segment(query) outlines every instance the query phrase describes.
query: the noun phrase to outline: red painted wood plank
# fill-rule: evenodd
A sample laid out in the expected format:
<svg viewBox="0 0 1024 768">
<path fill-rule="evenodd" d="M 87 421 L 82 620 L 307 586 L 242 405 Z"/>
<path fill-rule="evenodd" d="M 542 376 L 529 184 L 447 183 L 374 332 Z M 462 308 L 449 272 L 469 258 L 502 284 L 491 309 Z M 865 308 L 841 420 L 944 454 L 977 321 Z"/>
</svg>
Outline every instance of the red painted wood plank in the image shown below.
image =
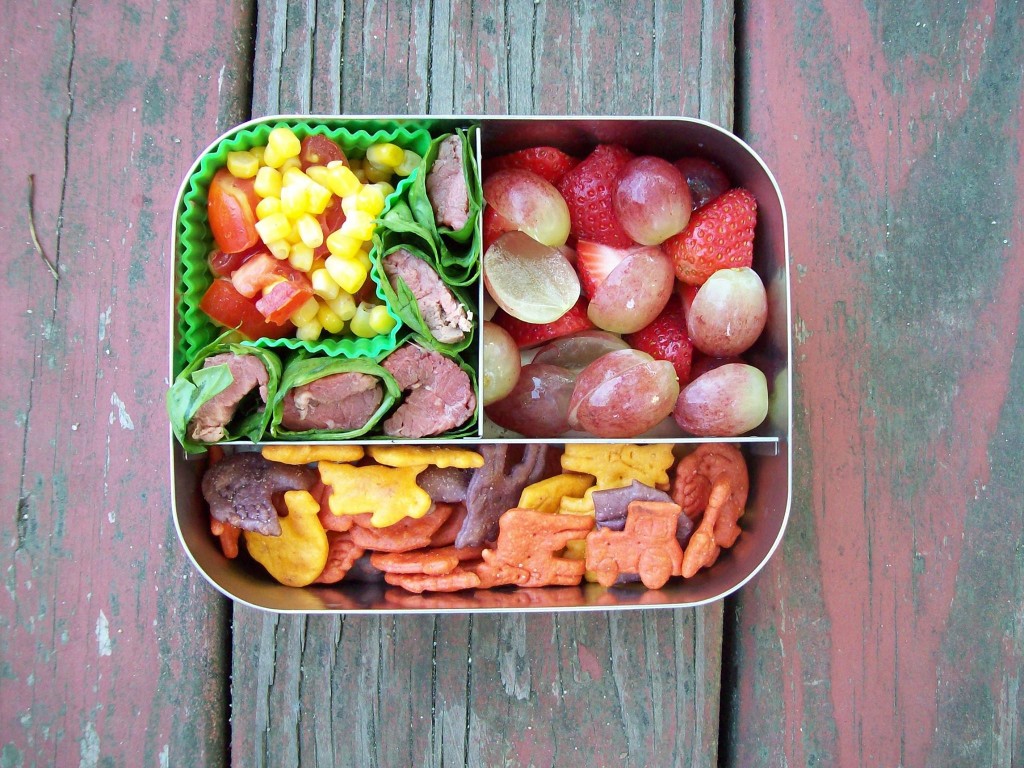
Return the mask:
<svg viewBox="0 0 1024 768">
<path fill-rule="evenodd" d="M 1024 195 L 1021 58 L 1024 21 L 1013 7 L 982 1 L 937 8 L 921 3 L 881 3 L 868 8 L 826 1 L 821 8 L 753 6 L 742 22 L 743 131 L 776 170 L 790 211 L 796 346 L 796 476 L 792 524 L 779 556 L 737 600 L 735 655 L 725 680 L 735 682 L 723 751 L 729 765 L 1006 765 L 1022 762 L 1020 671 L 1024 653 L 1022 477 L 1020 455 L 1024 437 L 1020 327 L 1024 297 Z M 776 723 L 777 728 L 754 731 L 747 723 Z"/>
<path fill-rule="evenodd" d="M 4 365 L 12 372 L 0 397 L 3 513 L 0 522 L 5 588 L 0 595 L 0 757 L 4 765 L 217 764 L 226 759 L 226 605 L 195 575 L 178 545 L 170 517 L 167 466 L 168 429 L 163 407 L 167 372 L 169 229 L 176 188 L 193 157 L 215 132 L 242 117 L 250 63 L 244 42 L 251 15 L 245 7 L 203 2 L 190 4 L 69 3 L 10 4 L 0 36 L 4 59 L 0 98 L 7 127 L 2 136 L 0 247 L 8 257 L 0 297 L 10 319 Z M 56 284 L 32 250 L 26 193 L 28 175 L 36 176 L 34 216 L 41 244 L 60 269 Z"/>
<path fill-rule="evenodd" d="M 715 765 L 717 754 L 722 605 L 695 611 L 659 611 L 628 614 L 395 617 L 275 617 L 236 606 L 233 616 L 232 758 L 237 765 L 492 765 L 496 764 L 621 765 Z M 303 4 L 267 1 L 259 5 L 253 107 L 254 115 L 296 111 L 360 114 L 519 112 L 643 114 L 691 114 L 726 123 L 732 115 L 732 7 L 730 3 L 644 4 L 638 14 L 622 14 L 619 4 L 501 3 L 346 3 L 334 23 L 311 34 L 290 20 L 308 18 Z"/>
</svg>

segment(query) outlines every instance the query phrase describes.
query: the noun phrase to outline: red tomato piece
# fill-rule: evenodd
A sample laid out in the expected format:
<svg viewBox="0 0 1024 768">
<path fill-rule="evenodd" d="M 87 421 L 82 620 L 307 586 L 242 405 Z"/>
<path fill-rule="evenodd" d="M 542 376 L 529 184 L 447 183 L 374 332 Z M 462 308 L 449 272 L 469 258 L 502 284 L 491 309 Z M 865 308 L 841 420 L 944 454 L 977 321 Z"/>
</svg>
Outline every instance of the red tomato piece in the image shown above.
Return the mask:
<svg viewBox="0 0 1024 768">
<path fill-rule="evenodd" d="M 238 293 L 229 279 L 219 278 L 213 281 L 201 300 L 200 307 L 214 322 L 224 327 L 237 329 L 242 335 L 251 340 L 262 338 L 280 338 L 294 334 L 295 327 L 290 323 L 278 324 L 269 323 L 256 307 L 254 302 Z"/>
<path fill-rule="evenodd" d="M 306 279 L 304 275 L 295 269 L 285 260 L 278 260 L 268 253 L 264 251 L 256 254 L 239 266 L 231 275 L 231 281 L 238 292 L 249 299 L 255 297 L 265 288 L 283 279 L 287 280 Z"/>
<path fill-rule="evenodd" d="M 217 248 L 209 254 L 208 261 L 211 272 L 215 277 L 228 277 L 246 261 L 262 249 L 261 244 L 237 253 L 225 253 Z"/>
<path fill-rule="evenodd" d="M 225 253 L 238 253 L 258 244 L 259 236 L 255 227 L 256 221 L 255 210 L 259 200 L 254 190 L 252 179 L 238 179 L 222 168 L 213 176 L 208 195 L 208 217 L 211 230 L 218 248 Z"/>
<path fill-rule="evenodd" d="M 313 295 L 312 286 L 306 281 L 283 280 L 277 283 L 264 295 L 256 301 L 255 306 L 268 322 L 278 324 L 289 323 L 289 318 L 307 302 Z"/>
<path fill-rule="evenodd" d="M 314 258 L 326 257 L 329 251 L 326 241 L 329 235 L 338 230 L 345 221 L 346 217 L 341 205 L 339 198 L 332 196 L 328 205 L 324 212 L 318 215 L 317 219 L 322 229 L 324 237 L 324 241 L 321 245 L 314 249 Z"/>
<path fill-rule="evenodd" d="M 311 165 L 326 165 L 330 162 L 341 160 L 347 167 L 349 164 L 347 158 L 339 145 L 335 142 L 322 134 L 311 134 L 302 140 L 299 157 L 303 171 Z"/>
</svg>

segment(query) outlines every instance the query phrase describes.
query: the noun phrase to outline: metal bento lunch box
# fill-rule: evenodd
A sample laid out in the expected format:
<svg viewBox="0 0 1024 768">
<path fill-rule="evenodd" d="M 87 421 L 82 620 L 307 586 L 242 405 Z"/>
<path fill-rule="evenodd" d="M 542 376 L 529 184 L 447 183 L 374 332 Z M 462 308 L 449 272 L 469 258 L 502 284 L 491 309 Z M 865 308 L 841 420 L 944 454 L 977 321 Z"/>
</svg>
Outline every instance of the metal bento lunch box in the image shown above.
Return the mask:
<svg viewBox="0 0 1024 768">
<path fill-rule="evenodd" d="M 275 612 L 403 613 L 692 607 L 722 599 L 753 579 L 780 545 L 789 515 L 792 479 L 792 354 L 787 222 L 783 197 L 771 172 L 750 146 L 728 131 L 705 121 L 683 117 L 279 116 L 250 120 L 215 139 L 192 164 L 177 195 L 172 232 L 169 417 L 172 516 L 184 551 L 212 586 L 239 603 Z M 718 203 L 692 202 L 705 178 L 687 173 L 691 157 L 711 166 L 749 203 L 753 243 L 749 266 L 719 265 L 764 287 L 756 341 L 728 357 L 688 345 L 683 368 L 641 339 L 671 309 L 691 337 L 707 277 L 683 280 L 676 242 L 707 221 L 723 231 L 748 214 Z M 599 217 L 622 211 L 628 174 L 644 176 L 638 201 L 654 186 L 688 179 L 685 213 L 670 238 L 643 245 L 635 227 L 618 243 Z M 684 408 L 724 424 L 721 409 L 750 407 L 699 385 L 728 374 L 756 379 L 758 417 L 725 436 L 691 426 Z M 606 292 L 633 290 L 608 322 Z"/>
</svg>

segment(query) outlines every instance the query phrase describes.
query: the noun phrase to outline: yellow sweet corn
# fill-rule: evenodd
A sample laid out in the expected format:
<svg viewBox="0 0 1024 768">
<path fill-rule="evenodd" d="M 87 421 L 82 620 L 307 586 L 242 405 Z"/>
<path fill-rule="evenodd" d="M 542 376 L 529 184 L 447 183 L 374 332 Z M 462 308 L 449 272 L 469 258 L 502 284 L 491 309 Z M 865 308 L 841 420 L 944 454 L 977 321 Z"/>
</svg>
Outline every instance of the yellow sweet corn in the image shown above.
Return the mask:
<svg viewBox="0 0 1024 768">
<path fill-rule="evenodd" d="M 347 216 L 339 231 L 344 234 L 363 242 L 370 240 L 372 238 L 375 225 L 375 218 L 364 211 L 358 210 Z"/>
<path fill-rule="evenodd" d="M 404 150 L 404 154 L 402 162 L 395 167 L 395 174 L 401 177 L 406 177 L 412 173 L 422 162 L 422 158 L 416 153 L 410 150 Z"/>
<path fill-rule="evenodd" d="M 344 327 L 344 322 L 327 304 L 319 304 L 317 319 L 320 323 L 323 329 L 329 333 L 334 334 L 340 333 Z"/>
<path fill-rule="evenodd" d="M 326 244 L 329 251 L 332 255 L 342 259 L 353 259 L 356 255 L 362 245 L 361 241 L 339 230 L 330 234 L 326 240 Z"/>
<path fill-rule="evenodd" d="M 339 160 L 328 163 L 327 168 L 327 177 L 325 181 L 318 181 L 329 189 L 336 195 L 342 198 L 358 192 L 362 180 L 358 178 L 358 174 Z"/>
<path fill-rule="evenodd" d="M 315 214 L 320 214 L 326 209 L 332 198 L 332 193 L 327 187 L 310 179 L 308 183 L 308 188 L 307 192 L 308 200 L 308 212 Z"/>
<path fill-rule="evenodd" d="M 299 235 L 301 242 L 314 249 L 323 244 L 324 239 L 323 230 L 317 219 L 309 213 L 305 213 L 296 219 L 294 226 Z"/>
<path fill-rule="evenodd" d="M 361 288 L 368 276 L 368 270 L 359 261 L 340 258 L 332 254 L 325 262 L 325 267 L 339 287 L 350 294 L 355 294 Z"/>
<path fill-rule="evenodd" d="M 236 178 L 246 179 L 255 177 L 259 169 L 259 162 L 255 155 L 248 151 L 228 152 L 226 164 L 229 173 Z"/>
<path fill-rule="evenodd" d="M 370 163 L 376 167 L 382 169 L 393 169 L 402 163 L 404 159 L 404 151 L 399 147 L 392 143 L 381 143 L 372 145 L 367 149 L 366 156 Z"/>
<path fill-rule="evenodd" d="M 280 194 L 282 183 L 282 176 L 279 170 L 268 166 L 262 166 L 256 173 L 254 184 L 254 190 L 262 199 L 274 198 L 278 198 Z"/>
<path fill-rule="evenodd" d="M 363 186 L 356 195 L 356 209 L 374 218 L 380 215 L 384 208 L 385 204 L 385 196 L 382 190 L 378 184 Z"/>
<path fill-rule="evenodd" d="M 284 159 L 298 156 L 301 150 L 301 142 L 292 130 L 292 129 L 286 126 L 278 126 L 271 130 L 267 142 L 267 151 L 272 151 L 277 155 Z"/>
<path fill-rule="evenodd" d="M 312 266 L 314 259 L 314 253 L 313 248 L 302 242 L 291 244 L 288 260 L 292 267 L 302 272 L 309 272 Z"/>
<path fill-rule="evenodd" d="M 303 185 L 285 183 L 282 187 L 281 192 L 281 209 L 284 214 L 293 220 L 297 218 L 308 211 L 309 205 L 309 188 Z"/>
<path fill-rule="evenodd" d="M 268 244 L 273 241 L 282 240 L 286 239 L 292 230 L 292 225 L 285 213 L 281 212 L 277 212 L 266 217 L 256 222 L 255 227 L 257 231 L 264 243 Z"/>
<path fill-rule="evenodd" d="M 369 317 L 369 327 L 377 334 L 387 334 L 397 325 L 397 321 L 393 318 L 384 305 L 376 305 L 370 310 Z"/>
<path fill-rule="evenodd" d="M 265 166 L 264 160 L 265 146 L 255 146 L 248 150 L 257 160 L 258 164 L 261 166 Z"/>
<path fill-rule="evenodd" d="M 296 331 L 296 338 L 306 341 L 314 341 L 318 339 L 323 329 L 319 320 L 315 318 L 302 325 L 297 326 Z"/>
<path fill-rule="evenodd" d="M 281 200 L 277 197 L 265 197 L 257 203 L 255 214 L 257 218 L 261 220 L 281 212 Z"/>
<path fill-rule="evenodd" d="M 364 158 L 362 164 L 362 169 L 367 182 L 371 183 L 389 180 L 393 174 L 393 169 L 389 167 L 376 167 L 368 158 Z"/>
<path fill-rule="evenodd" d="M 326 300 L 335 299 L 339 294 L 340 290 L 339 286 L 325 267 L 310 272 L 310 279 L 314 292 L 319 296 Z"/>
<path fill-rule="evenodd" d="M 289 318 L 292 323 L 298 327 L 305 325 L 317 317 L 320 305 L 315 298 L 311 297 Z"/>
<path fill-rule="evenodd" d="M 278 239 L 265 243 L 267 250 L 276 258 L 280 260 L 287 260 L 290 256 L 292 244 L 286 239 Z"/>
<path fill-rule="evenodd" d="M 363 338 L 371 338 L 377 335 L 376 331 L 370 326 L 370 314 L 372 310 L 372 306 L 366 302 L 360 302 L 353 317 L 350 322 L 349 328 L 354 335 Z"/>
<path fill-rule="evenodd" d="M 326 303 L 342 320 L 347 322 L 353 318 L 356 312 L 356 305 L 353 296 L 345 291 L 339 290 L 338 295 L 332 299 L 326 300 Z"/>
</svg>

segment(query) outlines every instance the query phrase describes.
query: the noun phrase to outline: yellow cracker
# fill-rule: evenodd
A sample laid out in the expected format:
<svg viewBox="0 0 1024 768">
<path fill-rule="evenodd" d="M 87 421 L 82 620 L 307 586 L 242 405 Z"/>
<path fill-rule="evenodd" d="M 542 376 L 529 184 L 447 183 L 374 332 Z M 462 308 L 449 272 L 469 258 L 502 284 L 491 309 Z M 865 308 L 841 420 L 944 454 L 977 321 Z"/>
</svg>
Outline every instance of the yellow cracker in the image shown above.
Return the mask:
<svg viewBox="0 0 1024 768">
<path fill-rule="evenodd" d="M 369 455 L 379 463 L 393 467 L 402 467 L 422 465 L 432 465 L 442 468 L 478 468 L 483 466 L 484 460 L 482 455 L 471 450 L 449 447 L 411 446 L 372 446 L 368 448 Z"/>
<path fill-rule="evenodd" d="M 248 552 L 278 581 L 286 586 L 303 587 L 313 582 L 323 571 L 327 561 L 329 547 L 326 533 L 318 518 L 319 505 L 308 491 L 289 491 L 284 494 L 284 500 L 288 510 L 288 515 L 279 519 L 282 531 L 279 536 L 269 536 L 250 531 L 243 531 Z"/>
<path fill-rule="evenodd" d="M 596 488 L 601 489 L 617 488 L 629 485 L 634 480 L 662 490 L 669 488 L 668 471 L 674 463 L 672 445 L 667 443 L 641 446 L 621 444 L 567 444 L 561 458 L 562 470 L 592 474 L 596 479 Z"/>
<path fill-rule="evenodd" d="M 417 477 L 427 466 L 393 467 L 374 465 L 357 467 L 352 465 L 320 461 L 319 470 L 323 483 L 331 487 L 329 502 L 330 512 L 335 515 L 355 515 L 372 512 L 370 523 L 375 527 L 387 527 L 406 517 L 421 518 L 430 510 L 432 503 L 430 496 L 415 483 Z"/>
<path fill-rule="evenodd" d="M 551 514 L 558 512 L 563 497 L 581 497 L 594 483 L 594 478 L 590 475 L 574 473 L 563 473 L 532 484 L 524 488 L 517 506 L 521 508 L 528 508 Z"/>
<path fill-rule="evenodd" d="M 263 457 L 269 460 L 289 464 L 299 465 L 312 463 L 320 461 L 329 461 L 339 463 L 349 463 L 358 461 L 364 457 L 364 450 L 361 446 L 353 445 L 264 445 L 261 450 Z"/>
</svg>

